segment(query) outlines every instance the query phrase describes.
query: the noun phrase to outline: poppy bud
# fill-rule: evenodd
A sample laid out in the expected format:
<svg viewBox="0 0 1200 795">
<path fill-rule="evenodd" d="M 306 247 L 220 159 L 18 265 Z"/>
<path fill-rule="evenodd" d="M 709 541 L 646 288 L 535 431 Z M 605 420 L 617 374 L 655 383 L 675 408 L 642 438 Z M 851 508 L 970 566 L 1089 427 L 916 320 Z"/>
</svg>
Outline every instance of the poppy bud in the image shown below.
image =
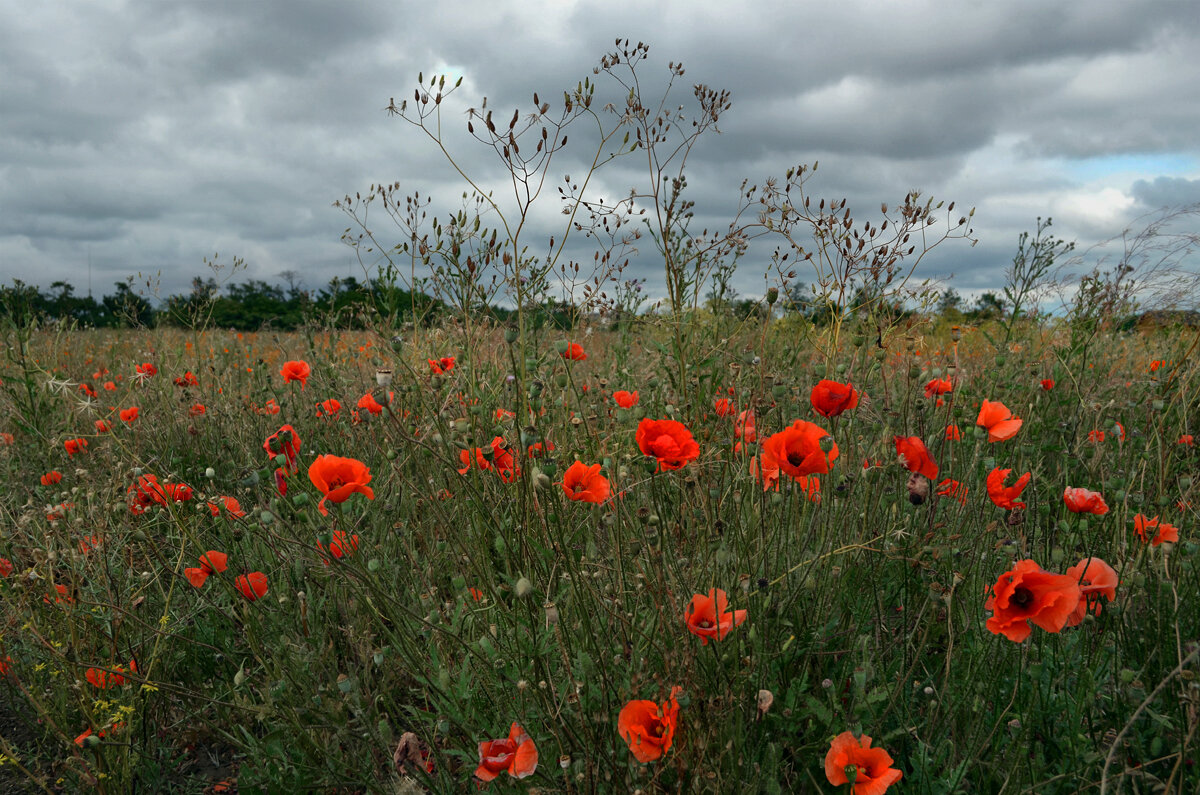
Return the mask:
<svg viewBox="0 0 1200 795">
<path fill-rule="evenodd" d="M 205 476 L 207 479 L 211 479 L 215 478 L 216 473 L 214 467 L 208 467 L 205 471 Z"/>
<path fill-rule="evenodd" d="M 510 345 L 516 342 L 519 336 L 519 333 L 517 329 L 510 328 L 505 330 L 504 336 L 505 342 Z"/>
<path fill-rule="evenodd" d="M 1180 477 L 1178 481 L 1181 488 L 1185 490 L 1190 488 L 1193 482 L 1192 477 L 1184 475 Z"/>
<path fill-rule="evenodd" d="M 260 514 L 260 521 L 264 524 L 270 524 L 274 522 L 275 518 L 274 514 L 267 510 L 263 510 Z"/>
<path fill-rule="evenodd" d="M 861 334 L 854 334 L 851 338 L 851 342 L 854 347 L 861 347 L 865 342 L 865 336 Z"/>
<path fill-rule="evenodd" d="M 821 437 L 818 444 L 823 453 L 830 453 L 836 445 L 832 435 L 826 435 Z"/>
<path fill-rule="evenodd" d="M 560 355 L 564 354 L 568 351 L 569 347 L 569 343 L 565 340 L 557 340 L 554 344 L 555 351 Z"/>
<path fill-rule="evenodd" d="M 233 680 L 235 686 L 241 686 L 244 682 L 246 677 L 244 669 L 239 667 L 239 669 L 235 675 Z"/>
<path fill-rule="evenodd" d="M 97 748 L 101 743 L 101 739 L 95 735 L 90 735 L 84 739 L 83 744 L 85 748 Z"/>
</svg>

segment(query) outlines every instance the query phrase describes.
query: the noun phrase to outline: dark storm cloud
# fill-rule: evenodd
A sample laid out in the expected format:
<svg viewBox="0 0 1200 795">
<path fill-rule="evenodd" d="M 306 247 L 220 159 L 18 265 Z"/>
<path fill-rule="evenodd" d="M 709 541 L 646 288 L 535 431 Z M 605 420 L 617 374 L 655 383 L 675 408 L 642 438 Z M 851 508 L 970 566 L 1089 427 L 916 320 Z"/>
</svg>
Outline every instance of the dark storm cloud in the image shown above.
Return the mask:
<svg viewBox="0 0 1200 795">
<path fill-rule="evenodd" d="M 310 288 L 360 267 L 338 238 L 351 221 L 330 203 L 384 181 L 434 198 L 433 213 L 458 210 L 464 185 L 423 133 L 382 112 L 390 97 L 411 98 L 416 72 L 464 77 L 463 88 L 445 103 L 442 122 L 448 146 L 463 169 L 507 197 L 498 158 L 465 137 L 465 111 L 487 95 L 498 114 L 529 106 L 534 91 L 553 103 L 585 76 L 596 82 L 599 102 L 620 101 L 625 89 L 591 70 L 619 35 L 651 43 L 651 58 L 637 70 L 647 99 L 661 95 L 670 59 L 687 65 L 670 102 L 693 108 L 692 83 L 732 90 L 733 108 L 689 156 L 688 171 L 697 227 L 724 228 L 738 207 L 738 188 L 819 158 L 822 167 L 809 185 L 814 195 L 846 199 L 862 218 L 913 189 L 977 209 L 977 246 L 947 245 L 923 262 L 917 276 L 946 276 L 965 289 L 996 288 L 1019 235 L 1039 215 L 1054 214 L 1063 237 L 1109 236 L 1145 207 L 1196 199 L 1200 90 L 1193 78 L 1200 22 L 1190 1 L 969 4 L 589 2 L 395 4 L 384 0 L 336 4 L 320 0 L 78 2 L 0 11 L 0 281 L 82 281 L 89 255 L 96 285 L 161 269 L 163 291 L 182 290 L 214 252 L 245 257 L 248 277 L 272 280 L 282 270 L 299 271 Z M 607 199 L 646 189 L 648 173 L 629 157 L 601 170 L 595 185 Z M 1153 165 L 1098 176 L 1075 167 L 1100 157 L 1169 154 L 1182 166 L 1169 172 Z M 551 171 L 552 191 L 562 173 L 581 175 L 591 132 L 576 126 L 569 149 Z M 534 213 L 532 235 L 561 234 L 558 206 L 548 194 Z M 735 286 L 746 294 L 762 292 L 765 252 L 753 251 Z M 652 247 L 643 242 L 632 274 L 662 279 Z M 376 213 L 369 223 L 387 245 L 401 234 Z M 580 237 L 568 255 L 586 262 L 594 246 Z"/>
</svg>

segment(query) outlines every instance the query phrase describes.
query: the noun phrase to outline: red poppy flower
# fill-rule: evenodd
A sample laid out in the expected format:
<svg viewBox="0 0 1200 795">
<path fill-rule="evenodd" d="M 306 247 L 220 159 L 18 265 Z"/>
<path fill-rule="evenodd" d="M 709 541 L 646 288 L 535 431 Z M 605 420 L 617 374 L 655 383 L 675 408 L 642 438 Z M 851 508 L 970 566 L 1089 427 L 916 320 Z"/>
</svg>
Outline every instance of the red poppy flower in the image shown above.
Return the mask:
<svg viewBox="0 0 1200 795">
<path fill-rule="evenodd" d="M 830 471 L 831 464 L 839 455 L 838 447 L 828 432 L 813 423 L 797 419 L 792 425 L 764 440 L 762 448 L 762 464 L 765 470 L 775 468 L 795 480 L 814 474 L 822 474 Z M 821 448 L 824 443 L 828 451 Z"/>
<path fill-rule="evenodd" d="M 268 584 L 266 575 L 261 572 L 253 572 L 247 575 L 239 575 L 235 581 L 235 587 L 241 593 L 243 597 L 250 601 L 254 601 L 265 596 L 268 591 Z"/>
<path fill-rule="evenodd" d="M 7 432 L 0 432 L 0 443 L 7 445 L 12 445 L 14 441 L 14 438 L 12 434 Z"/>
<path fill-rule="evenodd" d="M 1104 441 L 1106 435 L 1104 431 L 1096 429 L 1089 432 L 1088 437 L 1089 442 L 1094 443 L 1100 443 Z"/>
<path fill-rule="evenodd" d="M 810 401 L 815 411 L 825 417 L 835 417 L 847 410 L 856 408 L 859 401 L 859 393 L 851 385 L 822 379 L 813 388 L 810 395 Z"/>
<path fill-rule="evenodd" d="M 382 413 L 383 407 L 377 400 L 372 393 L 367 393 L 358 400 L 356 407 L 359 409 L 366 409 L 370 414 L 375 415 Z"/>
<path fill-rule="evenodd" d="M 671 747 L 677 726 L 679 706 L 675 696 L 683 689 L 673 686 L 670 696 L 662 705 L 650 700 L 634 700 L 625 704 L 618 715 L 618 733 L 625 741 L 637 760 L 642 763 L 658 760 Z"/>
<path fill-rule="evenodd" d="M 983 400 L 976 424 L 988 430 L 989 442 L 1005 441 L 1012 438 L 1019 430 L 1023 421 L 1012 415 L 1012 412 L 1002 403 Z"/>
<path fill-rule="evenodd" d="M 569 343 L 566 349 L 562 354 L 563 358 L 572 361 L 582 361 L 588 358 L 582 347 L 579 343 Z"/>
<path fill-rule="evenodd" d="M 709 639 L 721 640 L 736 626 L 741 625 L 746 619 L 748 613 L 745 609 L 729 612 L 727 595 L 724 590 L 713 588 L 706 594 L 695 594 L 685 609 L 684 620 L 689 632 L 701 638 L 702 645 L 707 645 Z"/>
<path fill-rule="evenodd" d="M 117 387 L 113 381 L 106 381 L 102 387 L 107 391 L 116 391 Z"/>
<path fill-rule="evenodd" d="M 2 659 L 0 659 L 0 676 L 7 676 L 11 674 L 11 666 L 12 660 L 11 656 L 6 656 Z"/>
<path fill-rule="evenodd" d="M 548 442 L 536 442 L 528 446 L 526 452 L 528 458 L 539 458 L 544 456 L 547 452 L 551 452 L 555 450 L 554 443 Z"/>
<path fill-rule="evenodd" d="M 1150 372 L 1154 372 L 1166 365 L 1166 360 L 1155 360 L 1151 362 L 1149 368 Z"/>
<path fill-rule="evenodd" d="M 283 454 L 292 470 L 296 469 L 295 461 L 301 447 L 301 440 L 298 434 L 292 426 L 288 424 L 281 427 L 278 431 L 267 438 L 264 442 L 264 450 L 273 456 Z"/>
<path fill-rule="evenodd" d="M 207 505 L 213 517 L 218 517 L 222 504 L 228 515 L 241 518 L 246 515 L 245 511 L 241 508 L 239 501 L 235 498 L 228 495 L 208 500 Z"/>
<path fill-rule="evenodd" d="M 1053 389 L 1055 385 L 1055 381 L 1051 379 L 1042 379 L 1040 383 L 1043 390 L 1045 391 L 1049 391 Z"/>
<path fill-rule="evenodd" d="M 969 489 L 959 481 L 951 479 L 945 479 L 938 484 L 939 488 L 937 494 L 955 499 L 965 505 L 967 494 Z"/>
<path fill-rule="evenodd" d="M 475 587 L 468 587 L 468 593 L 470 594 L 474 601 L 478 601 L 482 600 L 484 596 L 484 592 L 482 590 Z"/>
<path fill-rule="evenodd" d="M 479 470 L 488 470 L 492 467 L 490 463 L 484 456 L 481 448 L 476 447 L 469 450 L 465 449 L 459 451 L 459 458 L 462 466 L 457 470 L 459 474 L 466 474 L 470 469 L 473 463 Z"/>
<path fill-rule="evenodd" d="M 756 425 L 756 418 L 753 409 L 747 409 L 740 412 L 734 422 L 734 436 L 737 441 L 735 445 L 735 452 L 740 452 L 744 443 L 747 444 L 757 442 Z"/>
<path fill-rule="evenodd" d="M 856 739 L 851 731 L 846 731 L 834 738 L 825 758 L 825 771 L 828 782 L 835 786 L 841 786 L 853 783 L 853 795 L 883 795 L 889 786 L 902 779 L 902 771 L 892 768 L 893 760 L 887 751 L 881 748 L 870 748 L 872 737 L 864 735 Z M 853 771 L 853 780 L 848 771 Z"/>
<path fill-rule="evenodd" d="M 1177 440 L 1177 444 L 1189 446 L 1194 446 L 1194 436 L 1190 434 L 1185 435 L 1181 435 L 1179 439 Z"/>
<path fill-rule="evenodd" d="M 985 602 L 985 608 L 994 613 L 986 622 L 987 630 L 1002 635 L 1015 642 L 1022 642 L 1032 633 L 1029 621 L 1049 632 L 1057 633 L 1064 627 L 1077 606 L 1082 592 L 1078 584 L 1078 577 L 1054 574 L 1043 570 L 1032 560 L 1021 560 L 1013 569 L 1002 574 L 991 589 L 991 594 Z"/>
<path fill-rule="evenodd" d="M 119 686 L 125 684 L 125 678 L 124 674 L 126 670 L 122 665 L 115 665 L 111 671 L 105 669 L 94 667 L 88 668 L 85 672 L 85 677 L 89 683 L 98 689 L 108 689 L 115 686 Z"/>
<path fill-rule="evenodd" d="M 1158 516 L 1151 519 L 1141 514 L 1137 514 L 1134 519 L 1135 527 L 1135 532 L 1142 541 L 1157 546 L 1165 542 L 1177 543 L 1179 539 L 1178 530 L 1175 526 L 1160 521 Z"/>
<path fill-rule="evenodd" d="M 80 437 L 75 439 L 69 439 L 64 441 L 64 447 L 69 456 L 73 456 L 77 454 L 86 452 L 88 444 L 88 440 Z"/>
<path fill-rule="evenodd" d="M 492 453 L 492 465 L 503 482 L 508 483 L 514 482 L 519 474 L 519 470 L 506 442 L 502 436 L 495 436 L 491 443 Z"/>
<path fill-rule="evenodd" d="M 454 369 L 456 362 L 455 357 L 442 357 L 438 360 L 430 359 L 427 360 L 432 373 L 436 375 L 442 375 Z"/>
<path fill-rule="evenodd" d="M 207 410 L 203 404 L 195 403 L 188 410 L 189 416 L 194 417 L 205 415 Z"/>
<path fill-rule="evenodd" d="M 185 387 L 198 386 L 198 379 L 191 371 L 187 371 L 185 374 L 174 379 L 174 383 L 176 386 Z"/>
<path fill-rule="evenodd" d="M 0 578 L 8 577 L 13 572 L 14 567 L 9 559 L 0 557 Z"/>
<path fill-rule="evenodd" d="M 121 420 L 127 424 L 131 424 L 139 417 L 139 408 L 135 406 L 120 411 L 119 414 Z"/>
<path fill-rule="evenodd" d="M 988 494 L 993 503 L 999 507 L 1011 510 L 1015 508 L 1026 508 L 1025 502 L 1016 502 L 1031 479 L 1031 473 L 1025 473 L 1018 478 L 1013 486 L 1005 487 L 1004 483 L 1012 470 L 995 468 L 988 474 L 986 483 Z"/>
<path fill-rule="evenodd" d="M 157 367 L 151 363 L 144 363 L 139 365 L 135 368 L 136 374 L 144 379 L 156 375 L 158 372 Z"/>
<path fill-rule="evenodd" d="M 637 391 L 631 392 L 623 390 L 619 390 L 613 393 L 613 398 L 617 405 L 622 408 L 627 409 L 631 408 L 637 404 L 639 399 L 639 395 Z"/>
<path fill-rule="evenodd" d="M 602 464 L 587 465 L 577 460 L 564 472 L 562 486 L 567 498 L 573 501 L 583 501 L 595 504 L 604 503 L 610 496 L 610 482 L 601 474 Z"/>
<path fill-rule="evenodd" d="M 917 472 L 932 480 L 936 478 L 939 470 L 938 466 L 931 456 L 924 442 L 917 436 L 901 437 L 895 436 L 893 442 L 904 466 L 911 472 Z"/>
<path fill-rule="evenodd" d="M 672 420 L 652 420 L 644 417 L 640 422 L 636 431 L 636 439 L 639 449 L 647 456 L 652 456 L 657 459 L 659 471 L 678 470 L 699 456 L 699 446 L 688 429 L 680 422 Z"/>
<path fill-rule="evenodd" d="M 260 414 L 275 415 L 280 412 L 281 408 L 277 403 L 274 398 L 270 398 L 264 406 L 260 407 L 255 406 L 255 411 Z"/>
<path fill-rule="evenodd" d="M 926 398 L 931 398 L 951 392 L 953 388 L 952 382 L 947 379 L 933 379 L 926 384 L 924 393 Z"/>
<path fill-rule="evenodd" d="M 955 425 L 948 425 L 945 434 L 945 440 L 952 441 L 961 441 L 961 430 Z"/>
<path fill-rule="evenodd" d="M 358 548 L 359 538 L 358 534 L 348 535 L 344 530 L 334 530 L 328 548 L 319 540 L 316 545 L 324 564 L 328 566 L 330 557 L 339 560 L 349 556 Z"/>
<path fill-rule="evenodd" d="M 728 416 L 736 412 L 736 406 L 732 400 L 723 397 L 715 399 L 714 408 L 718 417 L 723 417 Z"/>
<path fill-rule="evenodd" d="M 1116 587 L 1119 583 L 1116 571 L 1104 561 L 1094 557 L 1082 560 L 1077 564 L 1067 569 L 1066 575 L 1080 584 L 1081 595 L 1075 609 L 1068 619 L 1067 626 L 1075 626 L 1082 622 L 1087 613 L 1090 604 L 1092 612 L 1098 616 L 1101 612 L 1100 596 L 1111 602 L 1116 596 Z"/>
<path fill-rule="evenodd" d="M 200 567 L 185 567 L 185 576 L 194 587 L 201 587 L 210 574 L 226 571 L 228 555 L 215 550 L 210 550 L 200 557 Z"/>
<path fill-rule="evenodd" d="M 111 432 L 111 427 L 110 423 L 104 420 L 96 420 L 94 423 L 94 427 L 97 433 L 106 433 Z"/>
<path fill-rule="evenodd" d="M 317 404 L 317 417 L 336 418 L 340 412 L 341 408 L 340 400 L 331 398 Z"/>
<path fill-rule="evenodd" d="M 369 499 L 374 500 L 373 490 L 367 484 L 372 478 L 369 468 L 359 460 L 329 455 L 321 455 L 308 467 L 308 475 L 311 482 L 324 495 L 317 506 L 322 515 L 328 515 L 328 510 L 325 506 L 325 502 L 344 503 L 353 493 L 361 493 Z"/>
<path fill-rule="evenodd" d="M 41 476 L 40 481 L 41 485 L 48 486 L 60 483 L 63 477 L 59 471 L 54 470 Z"/>
<path fill-rule="evenodd" d="M 521 779 L 533 774 L 536 770 L 538 762 L 538 752 L 534 742 L 520 726 L 514 722 L 506 739 L 490 740 L 479 743 L 479 764 L 474 774 L 481 782 L 490 782 L 502 772 L 507 772 L 512 778 Z"/>
<path fill-rule="evenodd" d="M 78 385 L 79 390 L 92 399 L 97 399 L 98 395 L 94 388 L 89 384 L 83 383 Z"/>
<path fill-rule="evenodd" d="M 286 383 L 299 381 L 304 389 L 308 378 L 311 374 L 311 368 L 305 361 L 299 360 L 292 360 L 284 363 L 280 372 Z"/>
<path fill-rule="evenodd" d="M 770 468 L 764 466 L 760 456 L 755 456 L 750 458 L 750 470 L 753 477 L 762 483 L 764 491 L 773 488 L 778 491 L 779 469 L 777 465 Z"/>
<path fill-rule="evenodd" d="M 1088 513 L 1096 515 L 1103 515 L 1110 511 L 1101 494 L 1082 488 L 1067 487 L 1064 492 L 1064 503 L 1069 510 L 1075 513 Z"/>
</svg>

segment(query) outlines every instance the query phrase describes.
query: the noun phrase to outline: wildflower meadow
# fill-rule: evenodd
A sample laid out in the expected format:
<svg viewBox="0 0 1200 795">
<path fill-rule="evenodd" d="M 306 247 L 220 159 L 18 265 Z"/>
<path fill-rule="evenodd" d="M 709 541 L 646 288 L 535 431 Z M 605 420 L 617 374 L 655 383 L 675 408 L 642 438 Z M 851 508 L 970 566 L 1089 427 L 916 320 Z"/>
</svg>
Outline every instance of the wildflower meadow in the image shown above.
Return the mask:
<svg viewBox="0 0 1200 795">
<path fill-rule="evenodd" d="M 913 251 L 891 241 L 952 212 L 937 233 L 953 239 L 960 213 L 912 195 L 884 215 L 899 221 L 849 225 L 850 209 L 800 197 L 811 171 L 795 169 L 768 194 L 746 188 L 752 219 L 726 236 L 684 235 L 683 185 L 668 181 L 663 227 L 640 242 L 661 247 L 669 295 L 659 312 L 622 311 L 616 298 L 563 324 L 536 323 L 523 311 L 562 262 L 524 260 L 515 222 L 495 233 L 465 216 L 396 247 L 381 268 L 395 281 L 413 261 L 434 274 L 444 313 L 404 316 L 378 304 L 355 320 L 315 315 L 294 331 L 235 331 L 202 323 L 94 330 L 5 315 L 0 376 L 0 787 L 20 792 L 603 792 L 1104 793 L 1197 792 L 1200 713 L 1200 556 L 1194 435 L 1200 420 L 1200 332 L 1185 326 L 1118 327 L 1115 314 L 1094 314 L 1100 281 L 1072 314 L 964 318 L 896 303 Z M 816 267 L 830 315 L 789 312 L 782 284 L 741 316 L 699 297 L 747 238 L 761 233 L 778 241 L 778 273 Z M 538 153 L 555 150 L 571 117 L 598 114 L 582 82 L 553 124 L 473 114 L 472 132 L 499 142 L 514 174 L 528 176 Z M 612 120 L 636 153 L 688 126 L 636 110 Z M 453 83 L 423 77 L 407 119 L 424 131 Z M 342 204 L 353 215 L 370 199 L 415 229 L 421 213 L 383 187 Z M 486 273 L 500 273 L 519 312 L 489 316 Z M 699 131 L 725 107 L 721 93 L 697 86 Z M 626 44 L 597 71 L 613 73 L 644 56 Z M 361 225 L 349 241 L 364 257 L 383 232 Z M 846 311 L 855 283 L 875 286 L 857 312 Z M 623 252 L 618 233 L 594 259 L 600 268 Z"/>
</svg>

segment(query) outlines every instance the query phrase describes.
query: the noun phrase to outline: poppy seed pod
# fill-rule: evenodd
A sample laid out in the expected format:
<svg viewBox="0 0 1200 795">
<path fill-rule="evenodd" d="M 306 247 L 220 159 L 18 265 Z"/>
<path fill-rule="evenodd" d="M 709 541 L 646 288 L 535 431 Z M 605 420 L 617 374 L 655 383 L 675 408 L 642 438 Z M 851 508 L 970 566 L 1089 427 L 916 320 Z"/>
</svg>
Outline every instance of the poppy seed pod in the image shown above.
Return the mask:
<svg viewBox="0 0 1200 795">
<path fill-rule="evenodd" d="M 930 490 L 930 481 L 919 472 L 915 472 L 910 475 L 907 484 L 907 488 L 910 502 L 914 505 L 920 505 L 928 499 Z"/>
<path fill-rule="evenodd" d="M 520 577 L 515 586 L 515 593 L 518 598 L 524 598 L 532 592 L 533 586 L 530 580 L 525 577 Z"/>
</svg>

